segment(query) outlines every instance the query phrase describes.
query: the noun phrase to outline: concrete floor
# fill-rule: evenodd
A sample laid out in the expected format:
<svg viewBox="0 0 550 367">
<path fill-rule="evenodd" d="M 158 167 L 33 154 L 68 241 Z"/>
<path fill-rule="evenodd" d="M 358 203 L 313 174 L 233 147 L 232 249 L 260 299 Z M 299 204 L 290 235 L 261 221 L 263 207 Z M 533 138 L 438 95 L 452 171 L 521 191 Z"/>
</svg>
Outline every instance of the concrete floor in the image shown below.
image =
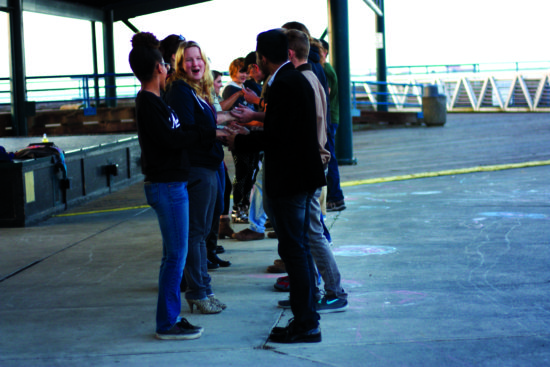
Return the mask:
<svg viewBox="0 0 550 367">
<path fill-rule="evenodd" d="M 229 307 L 219 315 L 191 314 L 186 304 L 182 306 L 182 315 L 205 328 L 202 338 L 191 341 L 160 341 L 153 339 L 158 270 L 161 253 L 160 235 L 154 213 L 146 207 L 140 184 L 68 211 L 69 216 L 55 217 L 29 228 L 0 228 L 0 366 L 266 366 L 547 366 L 550 362 L 550 211 L 549 166 L 550 116 L 546 114 L 452 114 L 444 127 L 387 128 L 354 132 L 354 150 L 359 165 L 340 167 L 348 209 L 328 216 L 337 261 L 351 302 L 347 312 L 322 315 L 322 343 L 283 345 L 266 341 L 271 326 L 286 324 L 290 313 L 276 307 L 276 301 L 288 297 L 272 287 L 277 276 L 264 271 L 277 257 L 275 240 L 267 239 L 253 242 L 221 241 L 227 251 L 221 257 L 232 261 L 232 267 L 212 271 L 214 291 Z M 459 169 L 497 164 L 496 170 L 461 174 Z M 409 179 L 398 176 L 443 171 L 443 176 Z M 389 178 L 376 183 L 361 184 L 365 179 Z M 237 231 L 246 225 L 235 225 Z"/>
</svg>

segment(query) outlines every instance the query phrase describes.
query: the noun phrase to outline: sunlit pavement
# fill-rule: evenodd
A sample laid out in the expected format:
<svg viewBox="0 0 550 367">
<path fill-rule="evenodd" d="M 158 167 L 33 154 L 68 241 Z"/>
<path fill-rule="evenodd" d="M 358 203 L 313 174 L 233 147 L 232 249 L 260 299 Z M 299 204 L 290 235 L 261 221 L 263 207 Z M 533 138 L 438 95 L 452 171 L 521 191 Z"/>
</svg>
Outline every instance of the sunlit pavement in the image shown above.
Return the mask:
<svg viewBox="0 0 550 367">
<path fill-rule="evenodd" d="M 335 254 L 349 298 L 349 309 L 345 312 L 321 315 L 322 343 L 283 345 L 266 340 L 272 325 L 285 326 L 291 312 L 276 308 L 277 301 L 288 296 L 272 288 L 277 276 L 264 271 L 277 257 L 276 240 L 266 239 L 252 242 L 220 241 L 227 251 L 219 257 L 232 261 L 232 267 L 211 271 L 215 293 L 229 307 L 219 315 L 192 314 L 184 303 L 181 315 L 206 328 L 201 338 L 193 341 L 160 341 L 153 339 L 158 270 L 161 256 L 161 241 L 155 216 L 151 208 L 113 211 L 112 203 L 143 203 L 140 187 L 127 188 L 110 196 L 68 211 L 73 214 L 90 212 L 92 206 L 95 213 L 52 218 L 29 228 L 0 229 L 0 309 L 0 366 L 101 366 L 224 365 L 247 366 L 281 365 L 290 366 L 540 366 L 549 364 L 550 289 L 549 206 L 550 153 L 547 148 L 550 135 L 550 120 L 546 114 L 449 115 L 447 125 L 441 128 L 402 128 L 361 131 L 354 134 L 354 149 L 359 165 L 341 167 L 347 210 L 327 215 Z M 496 165 L 498 170 L 461 173 L 458 169 Z M 440 171 L 442 176 L 410 179 L 406 175 Z M 367 185 L 364 180 L 386 178 Z M 235 225 L 235 231 L 247 226 Z M 526 162 L 540 162 L 534 167 Z"/>
</svg>

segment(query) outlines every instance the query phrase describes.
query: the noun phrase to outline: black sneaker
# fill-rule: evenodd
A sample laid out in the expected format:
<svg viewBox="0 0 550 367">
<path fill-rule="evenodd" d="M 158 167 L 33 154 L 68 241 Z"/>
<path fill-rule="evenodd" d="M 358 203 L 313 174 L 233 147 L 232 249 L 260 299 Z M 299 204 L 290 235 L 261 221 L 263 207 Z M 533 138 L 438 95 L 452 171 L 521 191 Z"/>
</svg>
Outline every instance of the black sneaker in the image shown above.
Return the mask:
<svg viewBox="0 0 550 367">
<path fill-rule="evenodd" d="M 316 308 L 317 312 L 320 314 L 326 313 L 341 312 L 345 311 L 348 307 L 348 303 L 346 299 L 340 299 L 335 297 L 333 298 L 329 298 L 325 296 L 317 303 Z"/>
<path fill-rule="evenodd" d="M 290 301 L 289 299 L 285 300 L 282 300 L 278 301 L 278 307 L 281 308 L 285 309 L 289 309 L 291 308 Z"/>
<path fill-rule="evenodd" d="M 333 202 L 327 202 L 326 205 L 326 211 L 328 212 L 341 211 L 346 209 L 345 202 L 344 200 L 339 200 L 341 201 Z"/>
<path fill-rule="evenodd" d="M 321 336 L 321 332 L 319 327 L 308 330 L 297 330 L 294 324 L 293 319 L 291 319 L 286 327 L 274 327 L 271 332 L 269 338 L 272 342 L 281 343 L 310 343 L 321 342 L 322 338 Z"/>
<path fill-rule="evenodd" d="M 186 319 L 182 318 L 180 322 L 176 323 L 172 328 L 166 331 L 158 332 L 156 334 L 156 339 L 167 340 L 188 340 L 195 339 L 199 338 L 202 334 L 203 328 L 199 326 L 195 326 L 189 323 Z"/>
</svg>

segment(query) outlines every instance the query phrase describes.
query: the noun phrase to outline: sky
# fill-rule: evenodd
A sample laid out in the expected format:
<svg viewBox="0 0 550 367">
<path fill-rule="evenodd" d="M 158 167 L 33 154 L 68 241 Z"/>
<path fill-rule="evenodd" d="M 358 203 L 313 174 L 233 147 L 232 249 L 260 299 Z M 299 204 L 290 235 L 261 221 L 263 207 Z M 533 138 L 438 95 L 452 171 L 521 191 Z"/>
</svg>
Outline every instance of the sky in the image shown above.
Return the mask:
<svg viewBox="0 0 550 367">
<path fill-rule="evenodd" d="M 550 49 L 544 41 L 548 38 L 548 15 L 550 11 L 550 0 L 462 0 L 385 0 L 386 52 L 388 66 L 513 62 L 520 61 L 550 61 Z M 276 28 L 289 21 L 300 21 L 308 27 L 313 36 L 320 37 L 328 25 L 327 0 L 224 0 L 214 1 L 131 19 L 130 22 L 140 30 L 152 32 L 160 39 L 170 34 L 181 34 L 187 38 L 198 42 L 211 60 L 213 69 L 227 71 L 231 61 L 254 50 L 257 33 Z M 27 76 L 89 74 L 93 72 L 90 22 L 25 12 L 23 18 L 26 55 Z M 349 14 L 350 69 L 352 75 L 364 74 L 376 69 L 375 15 L 363 0 L 348 0 Z M 117 73 L 131 72 L 127 61 L 132 33 L 124 24 L 118 21 L 115 25 L 115 64 Z M 9 42 L 7 32 L 0 32 L 0 49 L 5 50 L 0 57 L 0 77 L 9 77 Z M 0 12 L 0 29 L 8 29 L 7 14 Z M 98 24 L 98 40 L 101 41 L 101 28 Z M 99 49 L 99 56 L 102 61 L 102 53 Z"/>
</svg>

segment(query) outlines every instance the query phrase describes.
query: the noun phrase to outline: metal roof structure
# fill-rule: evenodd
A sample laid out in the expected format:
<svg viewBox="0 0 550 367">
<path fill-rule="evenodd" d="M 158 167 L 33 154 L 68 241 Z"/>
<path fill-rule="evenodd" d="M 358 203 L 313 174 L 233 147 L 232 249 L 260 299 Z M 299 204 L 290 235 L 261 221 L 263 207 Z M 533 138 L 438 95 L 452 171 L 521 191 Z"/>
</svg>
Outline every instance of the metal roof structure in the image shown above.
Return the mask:
<svg viewBox="0 0 550 367">
<path fill-rule="evenodd" d="M 23 40 L 23 24 L 22 13 L 25 11 L 72 18 L 90 21 L 95 28 L 95 22 L 100 22 L 103 26 L 105 74 L 115 74 L 113 22 L 122 21 L 135 32 L 139 32 L 128 20 L 132 18 L 206 2 L 213 0 L 0 0 L 0 11 L 9 13 L 12 101 L 12 123 L 16 136 L 26 136 L 28 132 L 27 116 L 32 115 L 32 103 L 27 102 L 26 89 L 25 56 Z M 331 48 L 331 59 L 339 79 L 340 124 L 337 145 L 338 160 L 340 164 L 354 164 L 352 140 L 350 89 L 348 11 L 348 0 L 328 0 Z M 384 38 L 384 0 L 362 0 L 377 15 L 377 32 Z M 377 60 L 379 73 L 378 80 L 386 81 L 385 42 L 383 41 L 377 52 Z M 113 75 L 111 82 L 106 79 L 110 86 L 115 84 Z M 116 100 L 116 90 L 113 90 L 114 95 Z M 91 41 L 96 44 L 95 38 Z M 98 55 L 94 54 L 94 60 Z"/>
<path fill-rule="evenodd" d="M 0 10 L 8 11 L 18 5 L 14 3 L 20 3 L 23 11 L 33 12 L 99 22 L 103 21 L 106 13 L 112 13 L 113 21 L 121 21 L 140 16 L 182 7 L 205 2 L 212 0 L 157 0 L 153 1 L 149 0 L 31 0 L 0 0 Z"/>
</svg>

